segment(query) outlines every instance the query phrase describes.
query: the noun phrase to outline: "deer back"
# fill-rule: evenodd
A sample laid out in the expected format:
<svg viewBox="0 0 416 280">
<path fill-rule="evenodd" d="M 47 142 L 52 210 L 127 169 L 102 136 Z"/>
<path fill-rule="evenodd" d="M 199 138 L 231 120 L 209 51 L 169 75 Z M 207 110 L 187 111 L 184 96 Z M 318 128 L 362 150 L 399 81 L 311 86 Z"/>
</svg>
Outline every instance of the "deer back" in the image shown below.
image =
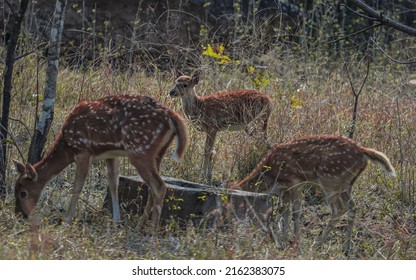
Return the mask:
<svg viewBox="0 0 416 280">
<path fill-rule="evenodd" d="M 120 95 L 116 95 L 93 101 L 85 101 L 78 104 L 71 112 L 67 118 L 62 128 L 62 141 L 66 143 L 75 153 L 83 151 L 87 151 L 93 155 L 96 156 L 112 151 L 120 151 L 120 154 L 127 152 L 139 155 L 144 155 L 148 153 L 161 142 L 169 130 L 173 131 L 170 122 L 170 117 L 176 114 L 152 98 L 144 96 Z"/>
<path fill-rule="evenodd" d="M 370 158 L 367 154 L 367 148 L 364 147 L 345 137 L 333 135 L 320 135 L 306 137 L 289 142 L 273 146 L 266 156 L 248 176 L 239 182 L 232 184 L 231 188 L 242 188 L 248 190 L 250 185 L 256 185 L 258 191 L 263 192 L 272 192 L 282 189 L 286 189 L 304 182 L 318 182 L 316 183 L 328 182 L 332 185 L 341 184 L 341 185 L 352 184 L 365 168 Z M 391 165 L 385 169 L 392 169 Z"/>
<path fill-rule="evenodd" d="M 230 127 L 236 126 L 236 128 L 241 128 L 253 121 L 263 112 L 270 111 L 271 102 L 269 97 L 263 94 L 253 90 L 237 90 L 224 93 L 209 95 L 200 97 L 200 121 L 203 126 L 213 126 L 222 129 L 227 129 Z"/>
</svg>

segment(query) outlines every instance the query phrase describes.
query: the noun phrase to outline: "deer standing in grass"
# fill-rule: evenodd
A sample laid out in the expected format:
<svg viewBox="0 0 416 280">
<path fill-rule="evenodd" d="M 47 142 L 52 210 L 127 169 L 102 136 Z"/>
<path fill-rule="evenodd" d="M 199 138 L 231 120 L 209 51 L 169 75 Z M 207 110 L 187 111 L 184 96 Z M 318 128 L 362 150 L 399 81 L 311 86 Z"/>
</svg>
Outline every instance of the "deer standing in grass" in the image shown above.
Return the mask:
<svg viewBox="0 0 416 280">
<path fill-rule="evenodd" d="M 78 200 L 88 173 L 89 167 L 93 161 L 105 160 L 107 164 L 109 189 L 111 194 L 114 221 L 119 222 L 120 218 L 118 195 L 119 162 L 118 157 L 127 157 L 148 186 L 150 194 L 143 214 L 139 220 L 139 227 L 144 226 L 151 214 L 152 230 L 156 231 L 159 221 L 166 189 L 166 185 L 159 176 L 161 161 L 172 140 L 176 135 L 176 150 L 174 156 L 178 161 L 183 157 L 187 142 L 187 136 L 186 127 L 183 120 L 179 115 L 150 97 L 126 95 L 115 95 L 92 101 L 84 101 L 80 103 L 70 112 L 52 146 L 45 157 L 34 165 L 15 162 L 16 168 L 20 174 L 15 186 L 16 212 L 21 212 L 28 217 L 33 211 L 42 191 L 49 180 L 60 172 L 71 163 L 75 162 L 76 170 L 74 182 L 74 189 L 67 216 L 67 222 L 71 223 L 75 213 Z"/>
<path fill-rule="evenodd" d="M 254 90 L 238 90 L 204 96 L 198 96 L 195 91 L 195 87 L 199 81 L 199 77 L 195 75 L 191 77 L 184 75 L 176 79 L 175 85 L 168 94 L 172 97 L 181 97 L 182 105 L 185 114 L 190 121 L 196 125 L 199 129 L 207 134 L 204 151 L 204 156 L 203 169 L 207 180 L 210 181 L 212 176 L 214 142 L 218 132 L 224 130 L 234 131 L 243 129 L 249 134 L 251 134 L 252 125 L 256 123 L 260 123 L 265 143 L 267 140 L 267 129 L 268 121 L 271 111 L 271 101 L 269 97 Z"/>
<path fill-rule="evenodd" d="M 300 244 L 300 221 L 302 201 L 301 185 L 314 183 L 320 186 L 332 210 L 330 220 L 315 244 L 319 247 L 327 238 L 331 231 L 346 212 L 348 216 L 348 224 L 346 232 L 346 237 L 343 247 L 345 254 L 349 252 L 353 224 L 356 212 L 356 206 L 351 196 L 352 187 L 354 183 L 366 167 L 369 160 L 378 163 L 387 175 L 396 176 L 395 170 L 386 155 L 376 150 L 364 147 L 345 137 L 330 135 L 318 135 L 298 139 L 290 142 L 274 145 L 266 156 L 248 176 L 240 181 L 230 184 L 232 189 L 254 190 L 261 192 L 275 194 L 282 194 L 283 207 L 282 218 L 282 226 L 283 236 L 286 236 L 289 220 L 289 206 L 291 202 L 294 219 L 294 244 Z M 252 185 L 257 182 L 256 187 Z"/>
</svg>

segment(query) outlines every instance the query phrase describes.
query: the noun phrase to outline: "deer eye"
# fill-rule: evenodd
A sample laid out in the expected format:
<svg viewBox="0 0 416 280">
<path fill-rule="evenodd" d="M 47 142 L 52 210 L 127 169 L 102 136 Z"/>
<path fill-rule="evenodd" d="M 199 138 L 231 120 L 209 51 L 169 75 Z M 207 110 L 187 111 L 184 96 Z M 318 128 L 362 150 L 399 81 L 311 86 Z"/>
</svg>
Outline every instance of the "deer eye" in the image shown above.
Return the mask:
<svg viewBox="0 0 416 280">
<path fill-rule="evenodd" d="M 188 84 L 183 84 L 184 89 L 185 88 L 188 87 Z"/>
<path fill-rule="evenodd" d="M 22 191 L 19 193 L 20 199 L 23 199 L 27 197 L 27 192 L 26 191 Z"/>
</svg>

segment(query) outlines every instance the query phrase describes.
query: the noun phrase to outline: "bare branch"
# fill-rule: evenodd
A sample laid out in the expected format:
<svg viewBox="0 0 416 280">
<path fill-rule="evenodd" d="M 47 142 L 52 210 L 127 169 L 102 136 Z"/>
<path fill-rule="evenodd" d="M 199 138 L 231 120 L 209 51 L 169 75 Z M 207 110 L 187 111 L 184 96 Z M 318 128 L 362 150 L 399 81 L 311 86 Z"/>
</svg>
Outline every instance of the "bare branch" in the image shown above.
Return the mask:
<svg viewBox="0 0 416 280">
<path fill-rule="evenodd" d="M 345 67 L 347 74 L 351 89 L 354 96 L 356 97 L 357 95 L 355 91 L 355 90 L 352 80 L 347 64 L 348 63 L 345 63 Z"/>
<path fill-rule="evenodd" d="M 352 8 L 346 5 L 346 3 L 343 3 L 343 6 L 348 9 L 348 10 L 354 14 L 355 14 L 363 18 L 370 20 L 374 20 L 375 19 L 364 14 L 358 12 Z"/>
<path fill-rule="evenodd" d="M 345 68 L 347 73 L 351 88 L 354 98 L 353 114 L 349 133 L 349 138 L 353 138 L 355 130 L 357 117 L 358 99 L 366 82 L 369 75 L 370 63 L 370 59 L 368 59 L 367 66 L 366 74 L 363 81 L 362 82 L 359 90 L 358 93 L 356 92 L 348 69 L 347 64 L 345 64 Z"/>
<path fill-rule="evenodd" d="M 30 130 L 24 122 L 19 119 L 14 119 L 16 118 L 9 117 L 10 120 L 13 121 L 20 123 L 26 130 L 29 136 L 30 134 L 31 136 L 31 134 Z"/>
<path fill-rule="evenodd" d="M 360 95 L 365 84 L 367 80 L 369 75 L 370 64 L 370 60 L 369 57 L 367 62 L 366 77 L 365 75 L 364 79 L 359 90 L 358 95 Z"/>
<path fill-rule="evenodd" d="M 370 38 L 370 39 L 382 52 L 385 56 L 394 62 L 399 64 L 403 64 L 407 65 L 408 64 L 416 64 L 416 60 L 402 61 L 400 61 L 394 58 L 388 54 L 386 52 L 373 38 Z"/>
<path fill-rule="evenodd" d="M 393 20 L 382 13 L 375 10 L 371 7 L 362 1 L 360 0 L 348 0 L 351 2 L 362 10 L 368 15 L 374 18 L 374 20 L 378 21 L 384 25 L 388 26 L 405 33 L 409 35 L 416 36 L 416 29 Z"/>
<path fill-rule="evenodd" d="M 341 38 L 328 42 L 328 44 L 332 44 L 340 41 L 345 40 L 351 37 L 362 33 L 370 29 L 376 28 L 383 25 L 380 23 L 378 23 L 371 26 L 369 26 L 363 29 L 353 33 L 347 35 Z"/>
<path fill-rule="evenodd" d="M 10 0 L 5 0 L 5 2 L 9 7 L 10 11 L 13 16 L 16 16 L 16 12 L 13 6 L 9 1 Z"/>
<path fill-rule="evenodd" d="M 15 138 L 14 138 L 12 133 L 8 130 L 6 130 L 0 123 L 0 125 L 2 129 L 3 130 L 7 131 L 8 137 L 10 137 L 12 141 L 11 142 L 7 141 L 9 144 L 13 144 L 16 148 L 22 160 L 24 161 L 24 157 L 22 152 L 18 146 L 16 141 Z"/>
</svg>

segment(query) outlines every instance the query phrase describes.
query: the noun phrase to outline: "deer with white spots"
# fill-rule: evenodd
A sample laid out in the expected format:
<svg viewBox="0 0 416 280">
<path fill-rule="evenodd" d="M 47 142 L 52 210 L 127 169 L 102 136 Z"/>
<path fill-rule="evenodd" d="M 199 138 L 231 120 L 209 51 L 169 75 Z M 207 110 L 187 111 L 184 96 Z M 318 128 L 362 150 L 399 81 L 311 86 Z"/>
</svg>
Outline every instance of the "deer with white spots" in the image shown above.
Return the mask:
<svg viewBox="0 0 416 280">
<path fill-rule="evenodd" d="M 42 191 L 49 180 L 60 172 L 71 163 L 75 162 L 76 170 L 73 187 L 73 193 L 67 215 L 67 222 L 71 223 L 75 213 L 78 200 L 92 162 L 101 160 L 105 160 L 107 165 L 109 189 L 111 194 L 114 221 L 119 222 L 120 218 L 118 195 L 119 162 L 118 157 L 127 157 L 149 187 L 149 197 L 143 214 L 139 220 L 139 227 L 144 226 L 151 214 L 152 230 L 156 230 L 159 223 L 166 187 L 159 174 L 161 162 L 172 140 L 176 137 L 176 149 L 174 158 L 178 161 L 183 157 L 187 142 L 187 133 L 185 123 L 179 115 L 160 103 L 149 97 L 128 95 L 115 95 L 92 101 L 83 101 L 74 108 L 66 119 L 52 146 L 44 158 L 33 165 L 15 162 L 16 168 L 20 175 L 15 184 L 16 211 L 28 216 L 33 212 Z"/>
<path fill-rule="evenodd" d="M 348 225 L 346 231 L 346 237 L 343 247 L 345 254 L 349 252 L 353 224 L 356 212 L 356 206 L 351 196 L 353 184 L 365 169 L 369 160 L 379 164 L 386 175 L 397 176 L 394 169 L 386 155 L 373 149 L 364 147 L 346 137 L 331 135 L 318 135 L 302 138 L 273 146 L 265 157 L 247 177 L 230 185 L 230 188 L 274 194 L 282 194 L 283 207 L 282 218 L 282 226 L 283 236 L 287 235 L 289 219 L 289 206 L 291 202 L 294 221 L 294 245 L 300 244 L 300 221 L 302 202 L 301 186 L 305 184 L 318 184 L 322 190 L 328 203 L 331 207 L 332 212 L 329 222 L 315 244 L 318 248 L 322 245 L 335 225 L 339 222 L 343 214 L 347 213 L 348 219 Z"/>
<path fill-rule="evenodd" d="M 250 135 L 254 124 L 261 125 L 260 129 L 263 133 L 264 141 L 267 142 L 267 130 L 268 120 L 271 113 L 271 101 L 269 97 L 262 93 L 252 90 L 237 90 L 204 96 L 198 96 L 195 91 L 195 87 L 199 81 L 198 75 L 188 76 L 184 75 L 176 79 L 174 87 L 170 90 L 169 95 L 172 97 L 181 97 L 182 105 L 185 114 L 188 119 L 197 126 L 197 128 L 207 134 L 204 151 L 204 157 L 203 168 L 207 181 L 211 180 L 213 164 L 213 156 L 214 144 L 217 133 L 224 130 L 235 131 L 243 129 Z"/>
</svg>

